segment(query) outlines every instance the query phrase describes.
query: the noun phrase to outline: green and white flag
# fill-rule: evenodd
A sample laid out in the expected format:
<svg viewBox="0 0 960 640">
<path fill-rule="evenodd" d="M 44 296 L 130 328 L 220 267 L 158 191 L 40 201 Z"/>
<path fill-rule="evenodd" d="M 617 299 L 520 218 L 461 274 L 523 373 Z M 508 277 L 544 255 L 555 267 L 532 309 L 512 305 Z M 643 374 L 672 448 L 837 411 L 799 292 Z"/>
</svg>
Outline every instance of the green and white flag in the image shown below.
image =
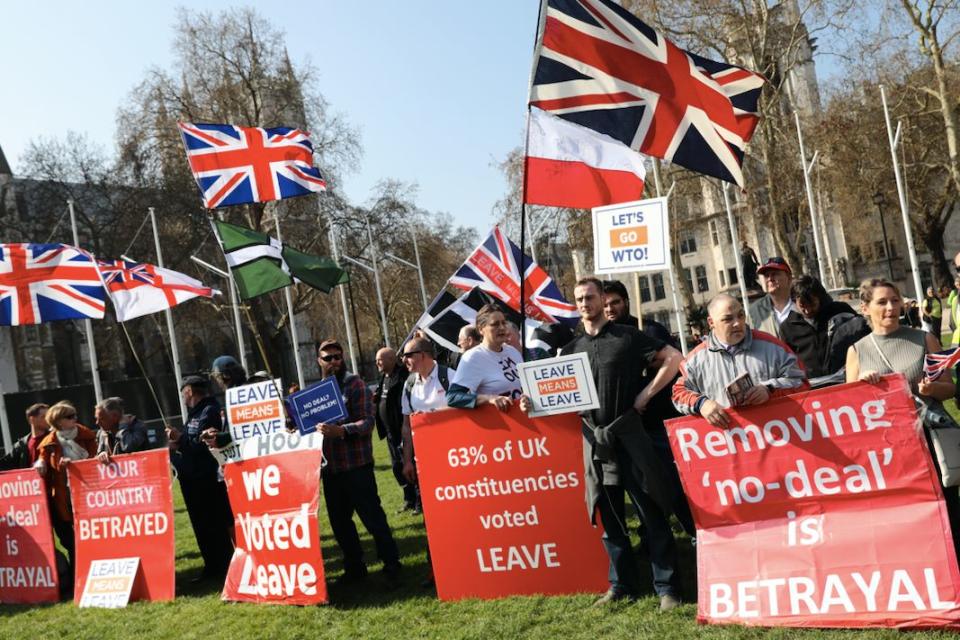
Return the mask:
<svg viewBox="0 0 960 640">
<path fill-rule="evenodd" d="M 242 299 L 248 299 L 300 282 L 329 293 L 333 287 L 348 282 L 348 274 L 330 259 L 307 254 L 282 244 L 276 238 L 239 226 L 215 220 L 213 223 L 227 262 L 232 272 Z"/>
</svg>

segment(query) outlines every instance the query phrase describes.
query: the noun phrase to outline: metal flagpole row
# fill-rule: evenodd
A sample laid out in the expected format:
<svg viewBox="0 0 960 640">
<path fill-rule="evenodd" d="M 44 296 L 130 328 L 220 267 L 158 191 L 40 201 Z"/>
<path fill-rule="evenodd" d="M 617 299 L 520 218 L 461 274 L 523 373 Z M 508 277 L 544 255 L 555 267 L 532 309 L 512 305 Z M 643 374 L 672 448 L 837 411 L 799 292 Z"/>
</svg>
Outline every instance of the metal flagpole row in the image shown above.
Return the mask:
<svg viewBox="0 0 960 640">
<path fill-rule="evenodd" d="M 686 330 L 685 315 L 681 307 L 677 286 L 677 282 L 672 255 L 669 264 L 668 273 L 673 301 L 675 318 L 677 323 L 682 353 L 686 356 L 688 349 L 686 338 Z M 661 181 L 659 167 L 659 161 L 655 158 L 651 158 L 653 166 L 656 193 L 659 198 L 661 194 Z M 671 186 L 667 196 L 667 218 L 669 221 L 669 199 L 675 187 L 675 181 Z"/>
<path fill-rule="evenodd" d="M 728 190 L 729 184 L 723 181 L 721 184 L 728 221 L 735 259 L 735 265 L 742 298 L 742 304 L 745 314 L 749 319 L 749 300 L 743 273 L 742 259 L 737 258 L 737 249 L 740 245 L 736 222 L 733 216 Z"/>
<path fill-rule="evenodd" d="M 89 318 L 83 320 L 84 331 L 85 331 L 89 357 L 91 368 L 91 376 L 93 381 L 95 397 L 98 404 L 103 400 L 103 395 L 100 377 L 99 367 L 91 322 Z M 68 199 L 67 203 L 70 216 L 74 246 L 79 247 L 79 238 L 73 199 Z"/>
<path fill-rule="evenodd" d="M 346 292 L 343 286 L 338 286 L 343 312 L 344 326 L 347 338 L 351 363 L 355 372 L 359 372 L 360 363 L 358 359 L 353 334 L 351 330 L 348 305 Z M 329 233 L 332 256 L 334 261 L 341 267 L 341 260 L 333 220 L 331 220 Z"/>
<path fill-rule="evenodd" d="M 428 302 L 420 256 L 417 239 L 417 227 L 415 223 L 411 227 L 411 234 L 412 238 L 419 281 L 421 292 L 422 300 L 424 307 L 424 311 L 426 312 L 428 308 Z"/>
<path fill-rule="evenodd" d="M 365 216 L 372 261 L 372 268 L 380 312 L 382 328 L 385 347 L 391 348 L 387 319 L 385 311 L 385 306 L 383 301 L 382 290 L 379 274 L 378 260 L 377 256 L 378 250 L 374 242 L 369 216 Z"/>
<path fill-rule="evenodd" d="M 239 353 L 241 364 L 245 371 L 249 372 L 250 370 L 247 363 L 246 352 L 239 309 L 239 291 L 236 284 L 229 261 L 227 261 L 227 274 L 230 293 L 231 305 L 234 321 Z M 214 234 L 220 244 L 222 249 L 222 243 L 211 218 L 211 223 L 214 228 Z M 218 217 L 223 221 L 223 215 L 221 212 Z"/>
<path fill-rule="evenodd" d="M 306 388 L 302 362 L 301 359 L 299 338 L 292 300 L 291 286 L 284 287 L 284 295 L 287 308 L 291 338 L 293 345 L 295 363 L 298 379 L 299 386 L 302 390 Z M 282 238 L 278 208 L 274 205 L 274 216 L 276 229 L 277 241 L 282 245 Z"/>
<path fill-rule="evenodd" d="M 820 281 L 826 286 L 827 282 L 824 266 L 823 254 L 820 235 L 820 226 L 817 221 L 817 215 L 810 177 L 810 173 L 816 161 L 819 152 L 815 152 L 808 165 L 806 158 L 802 133 L 800 125 L 799 112 L 794 111 L 795 120 L 799 144 L 799 148 L 806 192 L 811 220 L 811 227 L 819 270 Z M 727 191 L 725 187 L 724 191 L 725 199 Z M 738 264 L 742 261 L 738 260 Z"/>
<path fill-rule="evenodd" d="M 428 308 L 422 275 L 422 271 L 418 260 L 417 264 L 413 263 L 388 252 L 384 252 L 384 256 L 411 268 L 417 270 L 420 278 L 420 283 L 421 295 L 424 306 L 425 313 L 428 309 Z"/>
<path fill-rule="evenodd" d="M 182 372 L 181 363 L 177 339 L 171 309 L 167 308 L 164 312 L 166 320 L 172 355 L 178 397 L 183 424 L 185 425 L 187 420 L 187 409 L 181 394 L 179 392 L 182 386 Z M 163 259 L 156 220 L 154 207 L 149 207 L 148 210 L 153 232 L 158 267 L 163 268 L 164 264 Z"/>
<path fill-rule="evenodd" d="M 880 89 L 886 124 L 887 131 L 902 217 L 902 222 L 906 238 L 912 273 L 912 277 L 917 299 L 920 302 L 924 298 L 917 258 L 909 216 L 909 211 L 904 182 L 896 152 L 896 145 L 901 142 L 901 124 L 899 121 L 895 135 L 892 127 L 884 85 L 880 85 Z"/>
</svg>

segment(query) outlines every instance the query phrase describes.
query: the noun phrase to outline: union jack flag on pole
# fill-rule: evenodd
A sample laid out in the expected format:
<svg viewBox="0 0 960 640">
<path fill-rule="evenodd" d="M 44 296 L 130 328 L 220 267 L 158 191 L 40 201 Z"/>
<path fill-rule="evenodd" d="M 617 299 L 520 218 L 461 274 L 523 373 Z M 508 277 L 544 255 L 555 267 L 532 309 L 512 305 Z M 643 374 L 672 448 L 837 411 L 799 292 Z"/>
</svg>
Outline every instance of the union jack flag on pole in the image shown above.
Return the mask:
<svg viewBox="0 0 960 640">
<path fill-rule="evenodd" d="M 148 264 L 131 262 L 124 260 L 99 261 L 98 265 L 103 281 L 103 285 L 109 293 L 118 321 L 122 322 L 145 315 L 162 311 L 196 297 L 210 297 L 221 292 L 204 286 L 201 282 L 182 273 Z"/>
<path fill-rule="evenodd" d="M 765 78 L 738 66 L 713 61 L 681 49 L 612 0 L 548 0 L 531 93 L 530 104 L 571 122 L 606 135 L 646 155 L 662 158 L 691 170 L 743 186 L 742 165 L 744 150 L 758 122 L 758 102 Z"/>
<path fill-rule="evenodd" d="M 54 244 L 11 243 L 0 245 L 0 325 L 11 326 L 36 324 L 65 319 L 100 319 L 105 315 L 105 294 L 94 259 L 86 252 L 68 245 Z"/>
<path fill-rule="evenodd" d="M 575 306 L 567 301 L 551 277 L 535 262 L 521 251 L 496 225 L 483 243 L 473 252 L 451 278 L 449 284 L 466 291 L 478 287 L 517 311 L 521 311 L 520 298 L 520 266 L 522 261 L 525 278 L 524 291 L 526 316 L 546 323 L 561 323 L 572 327 L 577 325 L 580 318 Z"/>
<path fill-rule="evenodd" d="M 313 164 L 313 147 L 308 135 L 303 131 L 286 127 L 266 128 L 244 127 L 222 124 L 199 124 L 180 122 L 178 124 L 190 167 L 201 193 L 204 205 L 208 209 L 258 202 L 265 202 L 326 191 L 326 183 L 319 171 Z"/>
<path fill-rule="evenodd" d="M 960 350 L 956 347 L 945 351 L 926 355 L 924 362 L 924 374 L 927 381 L 935 381 L 946 371 L 960 363 Z"/>
</svg>

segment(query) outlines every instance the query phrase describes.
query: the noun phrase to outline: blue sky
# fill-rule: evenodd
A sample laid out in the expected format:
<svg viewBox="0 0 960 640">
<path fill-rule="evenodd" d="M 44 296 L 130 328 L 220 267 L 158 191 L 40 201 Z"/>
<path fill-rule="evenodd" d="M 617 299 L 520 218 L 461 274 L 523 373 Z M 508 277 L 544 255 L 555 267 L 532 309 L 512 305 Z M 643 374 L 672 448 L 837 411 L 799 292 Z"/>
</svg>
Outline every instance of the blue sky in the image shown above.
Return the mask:
<svg viewBox="0 0 960 640">
<path fill-rule="evenodd" d="M 521 142 L 538 2 L 514 0 L 488 0 L 478 3 L 418 0 L 326 1 L 316 2 L 248 2 L 285 33 L 289 52 L 295 64 L 308 61 L 319 70 L 319 87 L 334 108 L 359 129 L 364 153 L 358 171 L 345 177 L 345 191 L 352 202 L 363 203 L 377 180 L 392 178 L 419 184 L 418 204 L 429 210 L 450 212 L 458 222 L 485 231 L 492 223 L 491 207 L 507 188 L 494 164 Z M 116 111 L 151 66 L 172 69 L 171 43 L 177 5 L 214 11 L 241 4 L 225 2 L 58 2 L 5 2 L 0 27 L 0 55 L 4 68 L 0 101 L 0 144 L 16 173 L 21 169 L 21 157 L 31 138 L 62 137 L 71 130 L 83 133 L 109 150 L 113 149 Z"/>
</svg>

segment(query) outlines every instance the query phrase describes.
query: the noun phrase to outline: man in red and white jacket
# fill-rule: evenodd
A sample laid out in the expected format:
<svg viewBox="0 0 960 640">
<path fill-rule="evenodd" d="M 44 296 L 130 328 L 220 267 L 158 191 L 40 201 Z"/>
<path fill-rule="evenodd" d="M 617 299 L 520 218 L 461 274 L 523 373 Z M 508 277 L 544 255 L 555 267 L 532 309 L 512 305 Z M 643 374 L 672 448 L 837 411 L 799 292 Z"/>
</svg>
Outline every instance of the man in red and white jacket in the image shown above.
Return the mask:
<svg viewBox="0 0 960 640">
<path fill-rule="evenodd" d="M 772 335 L 748 328 L 742 305 L 732 296 L 722 294 L 715 297 L 708 305 L 708 321 L 711 331 L 707 339 L 690 352 L 680 367 L 681 377 L 674 383 L 672 398 L 676 409 L 687 415 L 699 415 L 715 426 L 726 427 L 730 421 L 725 409 L 734 404 L 728 389 L 733 382 L 747 374 L 751 385 L 737 395 L 741 406 L 763 404 L 772 398 L 784 396 L 809 388 L 805 372 L 796 355 L 788 346 Z"/>
</svg>

